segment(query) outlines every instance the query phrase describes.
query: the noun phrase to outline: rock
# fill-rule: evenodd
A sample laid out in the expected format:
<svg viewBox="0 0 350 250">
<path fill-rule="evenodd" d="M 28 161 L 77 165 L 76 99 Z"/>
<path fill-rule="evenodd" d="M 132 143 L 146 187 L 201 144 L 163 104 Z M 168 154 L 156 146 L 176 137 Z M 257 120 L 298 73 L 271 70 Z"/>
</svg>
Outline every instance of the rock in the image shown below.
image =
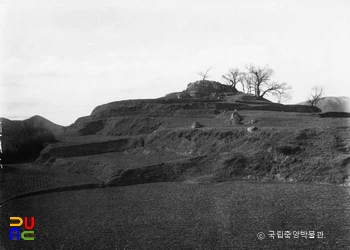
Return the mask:
<svg viewBox="0 0 350 250">
<path fill-rule="evenodd" d="M 203 127 L 204 126 L 199 123 L 200 122 L 195 122 L 191 125 L 191 129 L 194 129 Z"/>
<path fill-rule="evenodd" d="M 189 94 L 192 98 L 196 98 L 200 96 L 199 92 L 197 91 L 190 91 Z"/>
<path fill-rule="evenodd" d="M 254 118 L 250 120 L 247 124 L 254 124 L 258 122 L 258 120 Z"/>
<path fill-rule="evenodd" d="M 236 124 L 244 124 L 242 122 L 243 118 L 241 116 L 237 116 L 237 117 L 234 118 L 236 119 L 232 119 L 230 120 Z"/>
<path fill-rule="evenodd" d="M 258 127 L 254 126 L 249 127 L 247 128 L 247 132 L 250 132 L 248 133 L 258 130 Z"/>
<path fill-rule="evenodd" d="M 238 114 L 237 110 L 235 110 L 231 115 L 231 116 L 230 120 L 236 124 L 243 124 L 242 121 L 243 121 L 243 117 L 242 116 Z"/>
<path fill-rule="evenodd" d="M 188 93 L 184 91 L 183 92 L 177 93 L 177 97 L 178 99 L 182 99 L 191 98 L 191 95 Z"/>
</svg>

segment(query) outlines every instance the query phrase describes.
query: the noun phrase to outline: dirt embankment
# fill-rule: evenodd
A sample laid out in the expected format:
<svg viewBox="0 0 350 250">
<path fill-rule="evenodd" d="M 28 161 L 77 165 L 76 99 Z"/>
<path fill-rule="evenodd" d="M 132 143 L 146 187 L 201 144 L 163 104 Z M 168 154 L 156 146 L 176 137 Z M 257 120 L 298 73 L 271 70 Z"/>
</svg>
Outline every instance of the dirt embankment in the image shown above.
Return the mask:
<svg viewBox="0 0 350 250">
<path fill-rule="evenodd" d="M 48 161 L 54 162 L 56 158 L 66 158 L 71 157 L 84 156 L 114 152 L 118 152 L 137 147 L 142 147 L 144 143 L 143 137 L 132 137 L 130 138 L 120 138 L 112 140 L 108 140 L 99 142 L 91 142 L 72 144 L 68 143 L 64 144 L 51 144 L 44 149 L 41 153 L 39 158 L 37 159 L 36 163 L 44 163 Z"/>
<path fill-rule="evenodd" d="M 210 162 L 208 168 L 201 167 L 207 165 L 201 162 L 192 167 L 200 172 L 205 168 L 204 174 L 212 174 L 215 180 L 242 179 L 274 180 L 287 181 L 302 181 L 335 183 L 339 184 L 344 183 L 347 178 L 350 165 L 350 147 L 348 139 L 350 132 L 348 127 L 324 130 L 320 129 L 306 129 L 292 130 L 267 128 L 259 130 L 253 133 L 247 133 L 244 129 L 230 130 L 205 129 L 187 130 L 161 131 L 154 133 L 147 138 L 145 145 L 152 144 L 189 156 L 203 156 L 207 158 L 203 162 Z"/>
<path fill-rule="evenodd" d="M 90 116 L 82 117 L 78 119 L 74 124 L 66 128 L 65 134 L 82 136 L 89 135 L 112 135 L 117 136 L 141 134 L 146 134 L 151 133 L 155 130 L 163 127 L 167 123 L 160 118 L 165 117 L 177 117 L 181 118 L 188 117 L 196 117 L 200 118 L 212 115 L 217 115 L 223 112 L 237 109 L 241 111 L 245 110 L 250 111 L 256 110 L 261 111 L 301 112 L 306 113 L 310 113 L 321 112 L 318 108 L 310 106 L 298 105 L 285 105 L 272 103 L 248 102 L 243 101 L 231 102 L 224 100 L 220 101 L 207 99 L 156 99 L 152 100 L 135 100 L 114 102 L 98 106 L 92 112 Z"/>
<path fill-rule="evenodd" d="M 83 158 L 76 157 L 69 163 L 75 168 L 69 168 L 68 172 L 77 172 L 91 174 L 100 179 L 109 185 L 129 185 L 149 182 L 168 181 L 183 181 L 206 182 L 247 179 L 259 180 L 294 181 L 300 181 L 322 183 L 347 184 L 350 162 L 350 145 L 348 139 L 350 132 L 349 127 L 328 129 L 312 128 L 304 129 L 262 128 L 252 133 L 248 133 L 245 128 L 228 128 L 224 129 L 210 128 L 192 129 L 186 128 L 160 129 L 137 140 L 128 142 L 124 140 L 122 141 L 103 142 L 97 145 L 92 144 L 49 147 L 42 153 L 41 162 L 58 157 L 58 161 L 45 161 L 54 168 L 63 168 L 59 158 L 67 158 L 80 155 L 102 154 L 100 160 L 87 168 Z M 150 164 L 143 160 L 145 156 L 140 155 L 141 150 L 132 152 L 129 148 L 156 148 L 160 150 L 154 156 L 164 153 L 172 153 L 182 158 L 176 161 L 176 157 L 166 159 Z M 132 157 L 140 162 L 136 167 L 129 167 L 127 161 L 118 164 L 114 161 L 110 161 L 107 165 L 103 160 L 103 153 L 110 152 L 111 148 L 123 154 L 128 153 Z M 95 145 L 98 151 L 94 151 Z M 118 160 L 124 158 L 118 156 Z"/>
<path fill-rule="evenodd" d="M 314 107 L 302 105 L 285 105 L 272 103 L 266 104 L 239 102 L 216 101 L 208 100 L 199 100 L 197 101 L 184 99 L 176 100 L 167 100 L 159 99 L 157 100 L 145 100 L 123 101 L 110 103 L 99 106 L 94 109 L 91 114 L 92 120 L 107 119 L 112 117 L 116 117 L 136 115 L 145 115 L 152 117 L 176 115 L 181 111 L 190 110 L 202 110 L 210 113 L 214 110 L 232 110 L 236 109 L 243 110 L 260 110 L 273 111 L 296 112 L 303 112 L 307 113 L 320 112 L 320 109 Z"/>
</svg>

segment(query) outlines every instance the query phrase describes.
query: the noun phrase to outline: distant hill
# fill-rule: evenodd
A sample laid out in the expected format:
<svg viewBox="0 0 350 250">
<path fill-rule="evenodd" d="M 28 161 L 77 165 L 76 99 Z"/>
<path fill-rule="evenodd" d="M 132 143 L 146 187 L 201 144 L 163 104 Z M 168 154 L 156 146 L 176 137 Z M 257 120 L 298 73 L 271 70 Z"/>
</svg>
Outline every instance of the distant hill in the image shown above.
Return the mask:
<svg viewBox="0 0 350 250">
<path fill-rule="evenodd" d="M 25 120 L 15 120 L 13 121 L 6 118 L 0 118 L 2 125 L 2 143 L 3 153 L 2 155 L 3 163 L 13 163 L 30 161 L 35 159 L 43 148 L 49 143 L 56 141 L 55 137 L 64 132 L 65 127 L 56 124 L 38 115 Z"/>
<path fill-rule="evenodd" d="M 0 116 L 0 121 L 2 124 L 2 133 L 3 135 L 7 135 L 15 133 L 20 127 L 21 121 L 13 121 L 9 119 L 1 117 Z"/>
<path fill-rule="evenodd" d="M 341 97 L 325 97 L 321 98 L 317 105 L 317 107 L 321 109 L 323 113 L 324 112 L 350 112 L 350 97 L 343 96 Z M 303 102 L 299 104 L 302 105 L 309 105 L 311 104 L 307 102 Z"/>
<path fill-rule="evenodd" d="M 3 134 L 4 136 L 8 135 L 11 136 L 11 134 L 16 133 L 23 123 L 23 122 L 27 122 L 35 127 L 41 127 L 50 130 L 53 134 L 57 135 L 62 133 L 63 132 L 65 127 L 54 123 L 45 118 L 38 115 L 34 116 L 24 120 L 12 120 L 2 117 L 0 117 L 0 121 L 2 122 Z"/>
<path fill-rule="evenodd" d="M 43 127 L 49 130 L 55 134 L 56 135 L 62 133 L 65 127 L 54 123 L 47 119 L 38 115 L 36 115 L 26 120 L 27 121 L 31 123 L 36 127 Z"/>
</svg>

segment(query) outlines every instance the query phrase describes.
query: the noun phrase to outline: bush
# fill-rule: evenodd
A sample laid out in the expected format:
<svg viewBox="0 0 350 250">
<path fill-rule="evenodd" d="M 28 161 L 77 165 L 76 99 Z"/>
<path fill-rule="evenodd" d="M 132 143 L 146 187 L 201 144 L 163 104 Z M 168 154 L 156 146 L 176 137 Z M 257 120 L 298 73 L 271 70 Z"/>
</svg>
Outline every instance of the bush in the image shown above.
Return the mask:
<svg viewBox="0 0 350 250">
<path fill-rule="evenodd" d="M 27 162 L 34 161 L 38 157 L 40 153 L 48 144 L 56 141 L 53 133 L 49 130 L 43 127 L 38 127 L 27 121 L 24 121 L 14 135 L 10 139 L 12 145 L 6 150 L 5 148 L 2 157 L 3 163 L 14 163 Z"/>
</svg>

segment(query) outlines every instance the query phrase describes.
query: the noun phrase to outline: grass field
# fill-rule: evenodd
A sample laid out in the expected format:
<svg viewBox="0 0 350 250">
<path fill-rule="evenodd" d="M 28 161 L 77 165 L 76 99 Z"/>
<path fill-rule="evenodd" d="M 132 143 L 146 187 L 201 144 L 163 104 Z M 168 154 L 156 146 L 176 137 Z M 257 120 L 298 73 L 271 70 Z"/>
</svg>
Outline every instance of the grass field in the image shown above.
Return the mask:
<svg viewBox="0 0 350 250">
<path fill-rule="evenodd" d="M 181 182 L 149 184 L 46 194 L 14 201 L 1 208 L 1 231 L 9 232 L 9 216 L 35 216 L 35 241 L 9 241 L 8 235 L 1 233 L 1 241 L 4 249 L 167 249 L 347 249 L 350 245 L 350 200 L 348 188 L 330 185 L 248 182 L 243 181 L 211 184 L 192 184 Z M 268 237 L 269 231 L 304 231 L 316 231 L 323 232 L 325 238 L 307 239 L 302 238 L 294 239 L 272 239 Z M 267 238 L 260 240 L 256 237 L 258 232 L 264 232 Z"/>
<path fill-rule="evenodd" d="M 93 184 L 97 185 L 103 183 L 90 175 L 87 175 L 69 173 L 62 171 L 53 171 L 41 166 L 29 164 L 19 164 L 17 165 L 5 165 L 3 169 L 0 170 L 0 204 L 19 195 L 24 195 L 30 193 L 46 190 Z"/>
</svg>

